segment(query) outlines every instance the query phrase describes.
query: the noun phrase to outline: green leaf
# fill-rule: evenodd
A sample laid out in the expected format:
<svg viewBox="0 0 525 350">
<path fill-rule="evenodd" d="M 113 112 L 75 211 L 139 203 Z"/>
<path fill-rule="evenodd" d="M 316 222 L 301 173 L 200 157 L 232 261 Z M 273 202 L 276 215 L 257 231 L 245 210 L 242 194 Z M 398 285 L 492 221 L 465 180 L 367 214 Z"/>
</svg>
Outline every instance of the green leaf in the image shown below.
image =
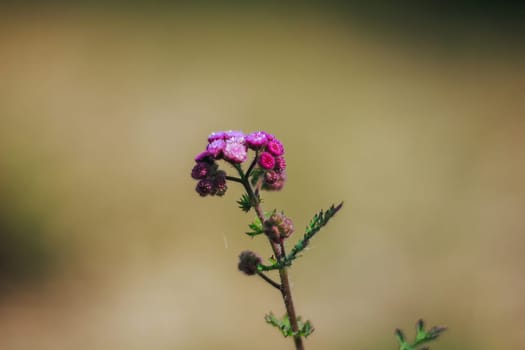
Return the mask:
<svg viewBox="0 0 525 350">
<path fill-rule="evenodd" d="M 286 258 L 287 261 L 291 261 L 297 258 L 297 255 L 305 249 L 308 245 L 310 241 L 316 233 L 320 231 L 322 227 L 324 227 L 335 214 L 342 208 L 343 202 L 337 205 L 338 206 L 333 205 L 325 212 L 321 211 L 313 217 L 309 224 L 306 228 L 305 233 L 302 239 L 296 243 Z"/>
<path fill-rule="evenodd" d="M 251 231 L 245 233 L 248 235 L 253 237 L 254 236 L 265 233 L 264 232 L 263 225 L 258 217 L 256 217 L 252 223 L 248 225 L 251 230 Z"/>
<path fill-rule="evenodd" d="M 300 335 L 306 337 L 313 333 L 314 329 L 310 321 L 302 322 L 300 317 L 297 318 L 298 328 L 299 328 L 298 332 L 293 332 L 291 325 L 288 315 L 284 315 L 281 319 L 278 318 L 271 312 L 264 317 L 267 323 L 272 325 L 280 330 L 284 337 Z"/>
<path fill-rule="evenodd" d="M 249 212 L 252 207 L 252 204 L 249 195 L 245 193 L 241 197 L 237 202 L 239 204 L 239 208 L 240 208 L 245 212 Z"/>
<path fill-rule="evenodd" d="M 304 323 L 301 322 L 299 317 L 298 322 L 299 330 L 298 334 L 299 332 L 300 335 L 305 337 L 305 338 L 312 334 L 315 329 L 310 321 L 307 321 Z"/>
<path fill-rule="evenodd" d="M 424 326 L 424 322 L 421 318 L 416 325 L 416 333 L 414 342 L 410 343 L 407 342 L 401 330 L 397 329 L 396 332 L 396 336 L 400 345 L 400 350 L 415 350 L 422 344 L 430 342 L 438 338 L 448 327 L 442 326 L 435 326 L 427 331 Z M 427 347 L 420 349 L 428 349 Z"/>
<path fill-rule="evenodd" d="M 293 336 L 294 333 L 291 327 L 290 321 L 289 320 L 288 315 L 286 315 L 281 319 L 280 319 L 276 317 L 271 312 L 265 316 L 265 319 L 268 324 L 272 325 L 280 330 L 284 337 Z"/>
</svg>

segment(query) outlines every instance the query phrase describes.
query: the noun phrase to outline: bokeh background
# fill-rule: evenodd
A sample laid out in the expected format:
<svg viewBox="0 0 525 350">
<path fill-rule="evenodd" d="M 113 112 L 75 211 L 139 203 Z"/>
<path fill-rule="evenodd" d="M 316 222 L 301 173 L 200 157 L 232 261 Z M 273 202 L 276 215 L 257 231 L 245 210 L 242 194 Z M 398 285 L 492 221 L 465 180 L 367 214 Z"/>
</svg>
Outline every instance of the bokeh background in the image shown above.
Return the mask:
<svg viewBox="0 0 525 350">
<path fill-rule="evenodd" d="M 227 129 L 266 130 L 277 135 L 286 146 L 289 180 L 283 192 L 266 194 L 265 207 L 284 209 L 301 229 L 315 212 L 342 199 L 346 205 L 291 271 L 296 307 L 317 329 L 306 344 L 308 349 L 396 349 L 393 330 L 399 326 L 411 334 L 415 321 L 421 316 L 431 324 L 447 324 L 450 329 L 432 349 L 525 349 L 525 161 L 525 65 L 523 13 L 519 5 L 469 1 L 416 3 L 377 1 L 367 3 L 319 2 L 290 5 L 235 2 L 186 4 L 158 1 L 147 4 L 118 2 L 52 3 L 1 3 L 0 16 L 0 350 L 49 349 L 291 349 L 292 343 L 262 321 L 265 312 L 285 313 L 279 294 L 258 279 L 246 277 L 236 270 L 238 252 L 251 248 L 266 257 L 271 253 L 264 239 L 252 240 L 242 234 L 253 217 L 235 208 L 242 191 L 233 184 L 224 198 L 198 198 L 189 174 L 194 156 L 204 148 L 210 131 Z"/>
</svg>

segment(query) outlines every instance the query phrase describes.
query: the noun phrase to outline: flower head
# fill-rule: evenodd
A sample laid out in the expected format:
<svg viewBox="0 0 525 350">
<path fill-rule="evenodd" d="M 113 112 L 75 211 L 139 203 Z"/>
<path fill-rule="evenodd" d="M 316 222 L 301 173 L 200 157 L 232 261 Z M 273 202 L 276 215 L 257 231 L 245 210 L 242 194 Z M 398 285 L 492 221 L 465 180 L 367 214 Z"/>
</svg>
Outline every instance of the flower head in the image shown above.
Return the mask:
<svg viewBox="0 0 525 350">
<path fill-rule="evenodd" d="M 220 156 L 222 156 L 223 151 L 226 146 L 226 142 L 222 139 L 216 139 L 209 143 L 207 147 L 207 151 L 212 157 L 216 159 L 220 158 Z"/>
<path fill-rule="evenodd" d="M 212 132 L 208 137 L 208 142 L 210 143 L 216 140 L 223 139 L 224 139 L 226 135 L 224 131 L 221 131 L 217 132 Z"/>
<path fill-rule="evenodd" d="M 275 158 L 275 166 L 274 168 L 276 172 L 282 173 L 286 168 L 286 161 L 284 157 L 282 156 L 280 156 Z"/>
<path fill-rule="evenodd" d="M 197 183 L 196 190 L 199 194 L 201 196 L 206 196 L 212 193 L 214 186 L 213 182 L 209 179 L 202 179 Z"/>
<path fill-rule="evenodd" d="M 273 212 L 271 216 L 264 222 L 264 232 L 271 240 L 275 242 L 279 242 L 289 237 L 295 230 L 292 220 L 284 215 L 284 213 L 280 212 Z"/>
<path fill-rule="evenodd" d="M 268 142 L 268 143 L 266 146 L 267 151 L 271 153 L 276 156 L 281 156 L 284 152 L 284 148 L 280 141 L 276 139 L 273 140 Z"/>
<path fill-rule="evenodd" d="M 266 145 L 268 141 L 268 135 L 266 132 L 262 131 L 256 131 L 246 136 L 246 142 L 248 147 L 254 150 L 257 150 Z"/>
<path fill-rule="evenodd" d="M 247 275 L 254 275 L 257 271 L 257 265 L 261 263 L 262 259 L 255 253 L 251 251 L 243 251 L 239 256 L 239 258 L 238 269 Z"/>
<path fill-rule="evenodd" d="M 241 163 L 247 160 L 247 150 L 246 146 L 244 142 L 244 138 L 233 137 L 226 140 L 226 143 L 223 152 L 225 159 L 233 163 Z"/>
<path fill-rule="evenodd" d="M 273 170 L 269 170 L 271 171 L 266 172 L 263 179 L 262 189 L 270 191 L 277 191 L 282 189 L 286 180 L 286 174 L 284 171 L 280 172 L 280 173 Z"/>
<path fill-rule="evenodd" d="M 191 175 L 193 179 L 204 179 L 210 172 L 212 164 L 202 161 L 201 162 L 197 162 L 197 163 L 192 170 Z"/>
<path fill-rule="evenodd" d="M 264 152 L 260 154 L 259 157 L 258 161 L 260 166 L 265 169 L 273 169 L 275 165 L 275 159 L 273 155 L 272 155 L 268 152 Z"/>
</svg>

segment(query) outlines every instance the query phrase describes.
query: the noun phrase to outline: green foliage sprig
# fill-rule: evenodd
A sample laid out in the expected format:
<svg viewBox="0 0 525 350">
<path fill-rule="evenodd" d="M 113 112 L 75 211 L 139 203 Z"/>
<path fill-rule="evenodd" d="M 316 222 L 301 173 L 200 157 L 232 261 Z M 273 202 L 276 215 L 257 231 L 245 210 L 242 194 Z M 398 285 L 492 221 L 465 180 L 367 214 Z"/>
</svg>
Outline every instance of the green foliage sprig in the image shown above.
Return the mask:
<svg viewBox="0 0 525 350">
<path fill-rule="evenodd" d="M 426 346 L 421 348 L 418 347 L 435 340 L 448 328 L 445 326 L 435 326 L 425 331 L 424 322 L 421 318 L 416 324 L 416 333 L 415 338 L 411 343 L 407 342 L 403 333 L 400 329 L 396 329 L 396 336 L 399 343 L 399 350 L 426 350 L 430 349 Z"/>
</svg>

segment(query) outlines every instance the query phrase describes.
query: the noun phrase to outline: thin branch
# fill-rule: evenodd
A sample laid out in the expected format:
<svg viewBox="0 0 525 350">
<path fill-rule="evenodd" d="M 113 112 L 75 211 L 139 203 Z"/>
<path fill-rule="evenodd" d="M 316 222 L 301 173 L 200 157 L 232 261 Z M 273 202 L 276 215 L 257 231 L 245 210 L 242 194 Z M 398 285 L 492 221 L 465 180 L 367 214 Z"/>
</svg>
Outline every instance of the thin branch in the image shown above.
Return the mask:
<svg viewBox="0 0 525 350">
<path fill-rule="evenodd" d="M 242 179 L 236 177 L 228 176 L 227 174 L 226 179 L 228 180 L 240 183 L 242 184 L 243 183 Z"/>
<path fill-rule="evenodd" d="M 281 285 L 278 283 L 274 281 L 263 273 L 263 272 L 258 271 L 257 274 L 264 280 L 274 287 L 280 291 L 281 291 Z"/>
</svg>

